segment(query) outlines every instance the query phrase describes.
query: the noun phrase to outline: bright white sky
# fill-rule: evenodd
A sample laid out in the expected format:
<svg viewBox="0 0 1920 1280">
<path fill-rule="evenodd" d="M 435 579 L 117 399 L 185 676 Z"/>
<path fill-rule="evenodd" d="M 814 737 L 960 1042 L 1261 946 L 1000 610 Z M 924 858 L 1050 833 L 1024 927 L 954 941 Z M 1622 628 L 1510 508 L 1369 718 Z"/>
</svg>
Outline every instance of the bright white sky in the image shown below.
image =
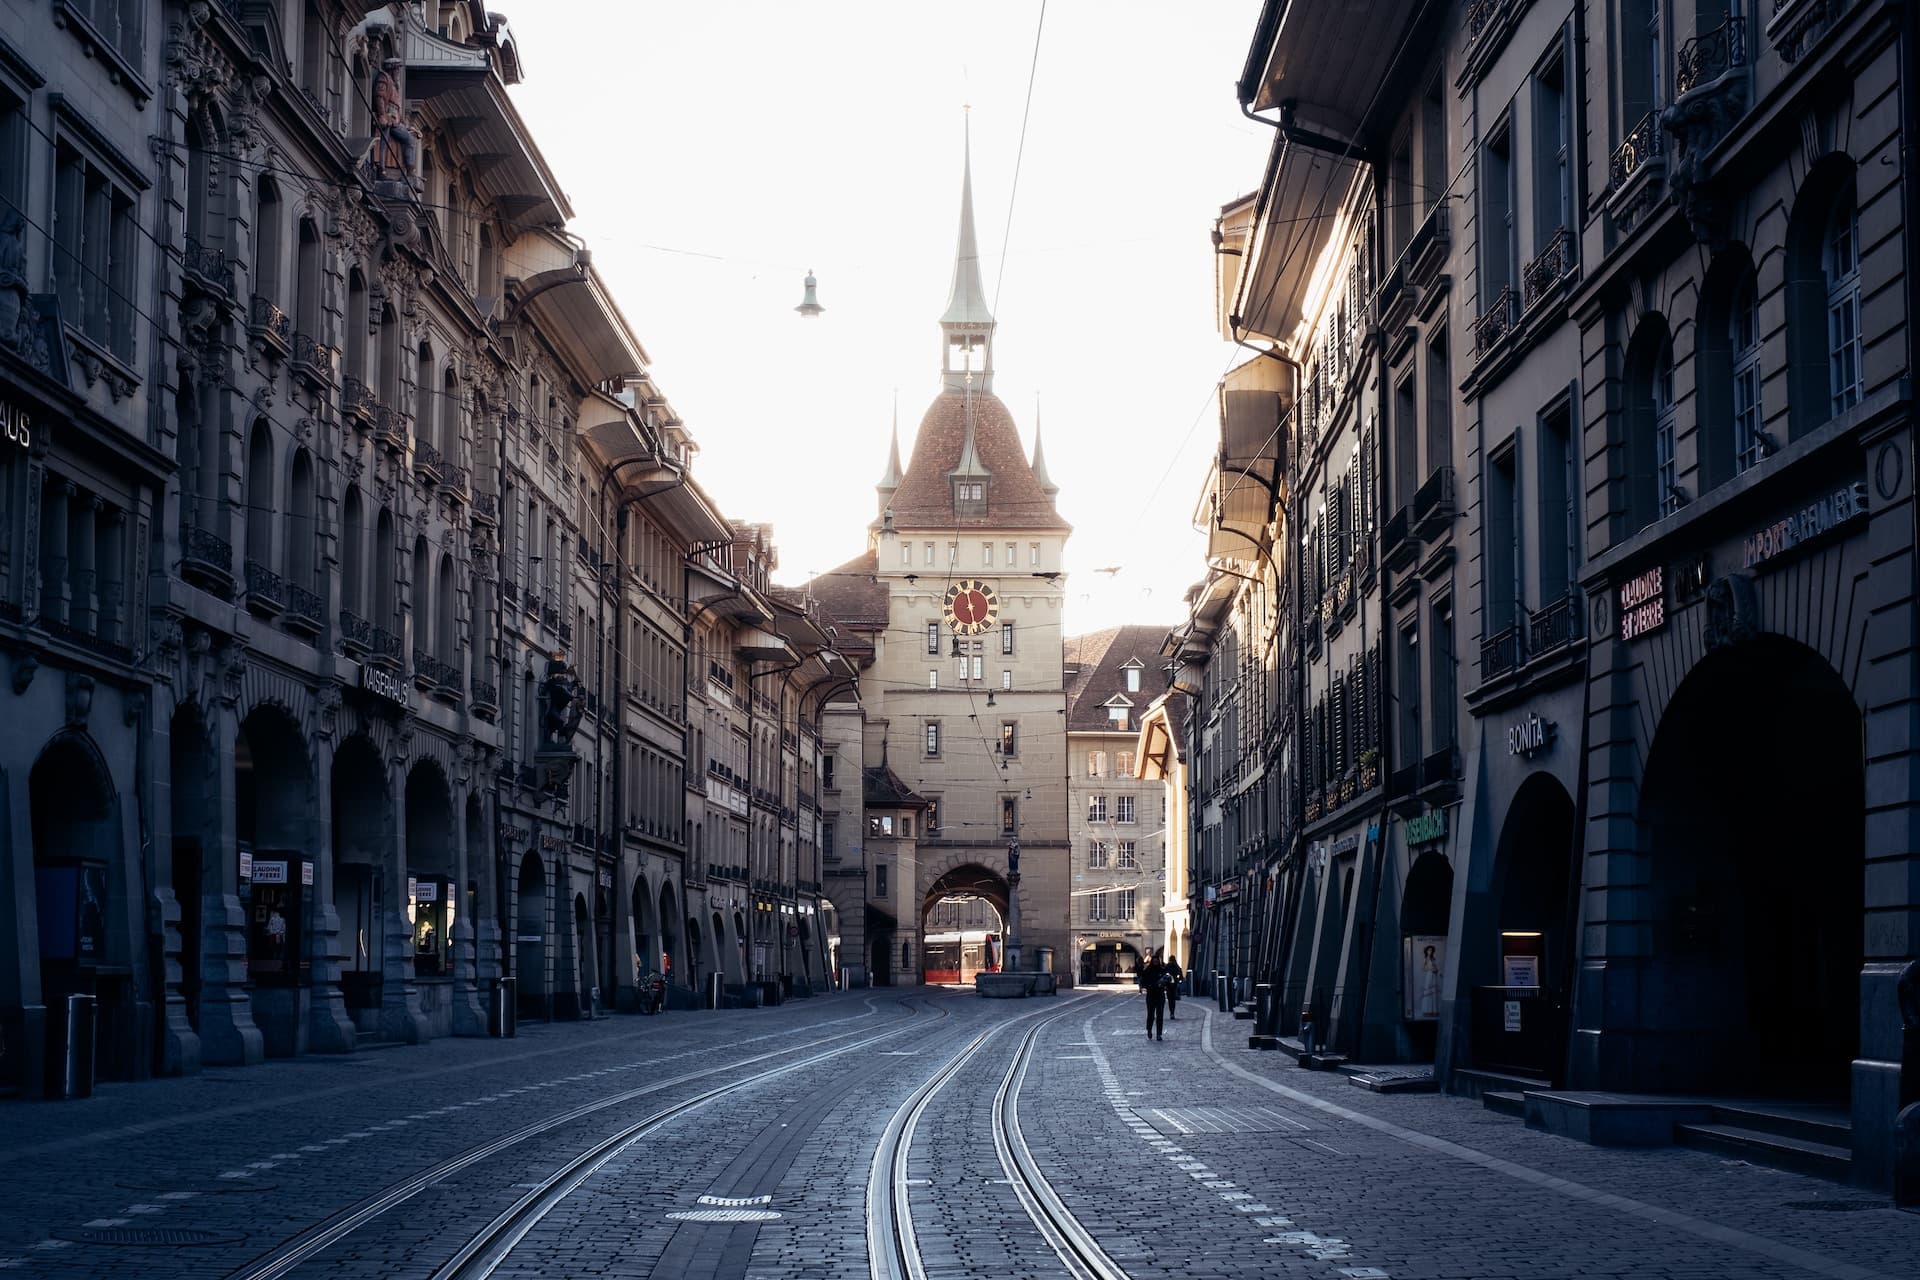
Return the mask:
<svg viewBox="0 0 1920 1280">
<path fill-rule="evenodd" d="M 1050 470 L 1075 533 L 1068 546 L 1069 634 L 1127 622 L 1179 622 L 1184 591 L 1204 567 L 1191 516 L 1218 430 L 1213 388 L 1236 351 L 1213 330 L 1210 228 L 1220 206 L 1258 183 L 1271 133 L 1241 118 L 1231 89 L 1251 38 L 1259 0 L 1049 0 L 1009 241 L 1009 200 L 1039 8 L 1038 3 L 815 0 L 526 0 L 507 9 L 528 71 L 514 98 L 575 206 L 577 231 L 650 354 L 656 379 L 703 448 L 695 472 L 729 517 L 773 523 L 784 582 L 833 567 L 863 551 L 898 389 L 903 459 L 938 381 L 940 331 L 957 231 L 964 103 L 970 102 L 975 196 L 984 282 L 997 303 L 996 388 L 1030 444 L 1039 394 Z M 807 268 L 816 272 L 825 316 L 807 321 L 794 312 Z"/>
</svg>

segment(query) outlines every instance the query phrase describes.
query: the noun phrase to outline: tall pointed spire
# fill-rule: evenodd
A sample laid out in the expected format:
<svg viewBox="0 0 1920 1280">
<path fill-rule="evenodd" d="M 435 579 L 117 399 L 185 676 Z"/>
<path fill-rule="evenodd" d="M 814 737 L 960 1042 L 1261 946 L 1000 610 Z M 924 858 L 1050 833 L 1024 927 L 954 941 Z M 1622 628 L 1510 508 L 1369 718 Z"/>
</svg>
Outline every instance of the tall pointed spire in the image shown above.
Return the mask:
<svg viewBox="0 0 1920 1280">
<path fill-rule="evenodd" d="M 902 481 L 903 473 L 901 464 L 898 428 L 898 394 L 896 389 L 894 397 L 890 450 L 886 471 L 876 487 L 879 495 L 879 504 L 883 514 L 889 506 Z"/>
<path fill-rule="evenodd" d="M 989 309 L 981 275 L 972 199 L 969 119 L 964 142 L 962 195 L 958 238 L 948 305 L 939 322 L 944 334 L 943 381 L 948 390 L 964 390 L 967 372 L 972 371 L 975 389 L 990 394 L 992 387 L 991 337 L 996 323 Z M 956 354 L 961 367 L 955 367 Z"/>
<path fill-rule="evenodd" d="M 1035 438 L 1032 454 L 1031 469 L 1042 490 L 1050 497 L 1056 496 L 1061 488 L 1051 480 L 1045 464 L 1041 429 L 1040 400 L 1036 393 Z"/>
</svg>

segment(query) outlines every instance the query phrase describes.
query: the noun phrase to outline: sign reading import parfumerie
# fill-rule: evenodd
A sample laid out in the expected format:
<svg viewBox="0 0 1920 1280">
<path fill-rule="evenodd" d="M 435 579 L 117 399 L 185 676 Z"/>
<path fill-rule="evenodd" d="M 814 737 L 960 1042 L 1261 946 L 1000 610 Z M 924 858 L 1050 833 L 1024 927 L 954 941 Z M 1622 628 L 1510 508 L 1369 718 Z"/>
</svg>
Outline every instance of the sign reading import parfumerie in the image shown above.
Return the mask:
<svg viewBox="0 0 1920 1280">
<path fill-rule="evenodd" d="M 1867 513 L 1867 497 L 1865 481 L 1854 481 L 1746 537 L 1745 542 L 1745 568 L 1756 568 L 1820 537 L 1846 523 Z"/>
</svg>

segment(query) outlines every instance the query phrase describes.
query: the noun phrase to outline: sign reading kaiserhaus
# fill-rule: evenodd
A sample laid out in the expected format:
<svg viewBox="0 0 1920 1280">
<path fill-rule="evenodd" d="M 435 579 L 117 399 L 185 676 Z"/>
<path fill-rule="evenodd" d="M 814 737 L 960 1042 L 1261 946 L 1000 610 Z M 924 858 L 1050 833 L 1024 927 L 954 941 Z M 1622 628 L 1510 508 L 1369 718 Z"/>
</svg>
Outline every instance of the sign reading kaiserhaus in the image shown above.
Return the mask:
<svg viewBox="0 0 1920 1280">
<path fill-rule="evenodd" d="M 369 693 L 403 708 L 410 705 L 406 682 L 385 669 L 362 663 L 360 670 L 360 686 Z"/>
<path fill-rule="evenodd" d="M 33 423 L 31 413 L 7 400 L 0 400 L 0 437 L 6 444 L 23 449 L 31 449 Z"/>
<path fill-rule="evenodd" d="M 1748 535 L 1745 541 L 1745 567 L 1753 569 L 1820 537 L 1867 512 L 1866 486 L 1864 481 L 1855 481 L 1764 528 Z"/>
</svg>

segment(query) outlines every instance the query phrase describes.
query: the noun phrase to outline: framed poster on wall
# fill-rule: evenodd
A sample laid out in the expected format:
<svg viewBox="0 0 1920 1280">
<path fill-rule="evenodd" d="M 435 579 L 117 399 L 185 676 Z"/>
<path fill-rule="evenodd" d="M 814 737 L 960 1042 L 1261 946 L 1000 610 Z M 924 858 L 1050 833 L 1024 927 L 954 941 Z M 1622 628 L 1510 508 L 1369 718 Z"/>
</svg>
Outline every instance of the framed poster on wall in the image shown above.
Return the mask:
<svg viewBox="0 0 1920 1280">
<path fill-rule="evenodd" d="M 1403 1017 L 1409 1021 L 1436 1021 L 1439 1017 L 1442 977 L 1446 968 L 1447 935 L 1405 935 L 1403 939 Z"/>
</svg>

